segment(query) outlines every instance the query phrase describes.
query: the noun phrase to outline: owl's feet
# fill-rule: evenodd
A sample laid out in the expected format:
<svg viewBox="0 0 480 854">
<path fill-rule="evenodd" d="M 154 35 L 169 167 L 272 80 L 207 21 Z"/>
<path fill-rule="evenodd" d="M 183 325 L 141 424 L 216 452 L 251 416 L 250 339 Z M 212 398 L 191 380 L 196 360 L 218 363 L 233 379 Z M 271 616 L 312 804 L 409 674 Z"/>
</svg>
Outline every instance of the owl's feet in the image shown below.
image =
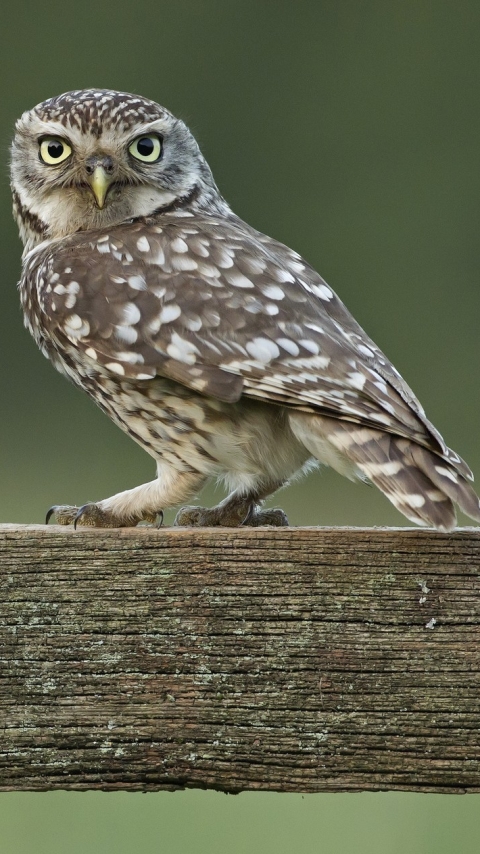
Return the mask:
<svg viewBox="0 0 480 854">
<path fill-rule="evenodd" d="M 145 513 L 140 517 L 124 516 L 102 508 L 99 504 L 89 503 L 81 507 L 66 505 L 53 505 L 46 514 L 46 525 L 53 515 L 59 525 L 73 525 L 75 529 L 79 526 L 107 528 L 133 527 L 143 521 L 161 526 L 163 519 L 163 511 L 153 514 Z"/>
<path fill-rule="evenodd" d="M 262 526 L 288 526 L 288 518 L 282 509 L 272 509 L 262 510 L 255 504 L 246 509 L 244 504 L 224 506 L 220 505 L 214 508 L 205 508 L 194 506 L 188 506 L 183 508 L 178 512 L 174 522 L 174 526 L 191 527 L 200 527 L 223 526 L 228 527 L 251 526 L 255 527 Z"/>
</svg>

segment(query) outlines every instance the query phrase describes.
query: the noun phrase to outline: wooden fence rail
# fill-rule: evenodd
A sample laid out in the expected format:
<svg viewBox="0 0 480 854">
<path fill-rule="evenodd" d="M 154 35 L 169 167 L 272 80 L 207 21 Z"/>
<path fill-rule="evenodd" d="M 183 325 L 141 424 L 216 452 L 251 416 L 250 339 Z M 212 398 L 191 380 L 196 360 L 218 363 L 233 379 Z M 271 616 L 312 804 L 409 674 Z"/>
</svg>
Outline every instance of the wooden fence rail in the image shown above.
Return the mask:
<svg viewBox="0 0 480 854">
<path fill-rule="evenodd" d="M 0 790 L 91 789 L 153 790 L 197 787 L 236 792 L 247 789 L 307 792 L 395 789 L 446 792 L 480 791 L 480 529 L 462 529 L 446 536 L 428 530 L 323 528 L 74 530 L 57 527 L 2 525 L 0 535 Z"/>
</svg>

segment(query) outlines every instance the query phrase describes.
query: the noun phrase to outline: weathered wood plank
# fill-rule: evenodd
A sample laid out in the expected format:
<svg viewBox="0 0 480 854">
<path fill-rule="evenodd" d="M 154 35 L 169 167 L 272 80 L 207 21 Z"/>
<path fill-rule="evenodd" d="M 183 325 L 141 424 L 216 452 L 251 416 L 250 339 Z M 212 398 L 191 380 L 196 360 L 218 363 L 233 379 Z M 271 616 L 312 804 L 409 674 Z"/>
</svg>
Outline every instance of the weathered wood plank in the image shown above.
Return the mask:
<svg viewBox="0 0 480 854">
<path fill-rule="evenodd" d="M 208 787 L 228 791 L 255 789 L 303 792 L 378 789 L 457 792 L 480 791 L 480 529 L 462 529 L 447 535 L 416 529 L 190 529 L 73 530 L 56 527 L 0 525 L 0 789 L 171 789 L 181 787 Z"/>
</svg>

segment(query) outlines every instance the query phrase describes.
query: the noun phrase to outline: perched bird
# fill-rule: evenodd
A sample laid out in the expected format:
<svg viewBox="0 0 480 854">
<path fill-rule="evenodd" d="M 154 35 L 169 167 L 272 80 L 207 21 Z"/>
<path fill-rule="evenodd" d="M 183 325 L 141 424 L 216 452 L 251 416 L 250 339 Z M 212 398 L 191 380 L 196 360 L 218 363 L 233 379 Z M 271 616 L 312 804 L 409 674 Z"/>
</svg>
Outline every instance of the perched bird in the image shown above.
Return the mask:
<svg viewBox="0 0 480 854">
<path fill-rule="evenodd" d="M 251 227 L 235 215 L 221 195 L 195 140 L 185 124 L 155 102 L 135 95 L 96 89 L 68 92 L 38 105 L 20 117 L 10 155 L 14 212 L 25 247 L 20 292 L 26 325 L 43 353 L 157 461 L 155 480 L 84 507 L 63 505 L 52 508 L 59 523 L 115 527 L 153 521 L 163 509 L 191 500 L 210 477 L 223 478 L 230 495 L 216 508 L 184 507 L 175 520 L 182 525 L 279 525 L 288 523 L 282 510 L 261 510 L 262 500 L 318 460 L 350 478 L 371 480 L 410 521 L 449 532 L 456 524 L 454 504 L 480 523 L 480 502 L 469 483 L 473 475 L 459 456 L 447 447 L 407 384 L 317 272 L 295 252 Z"/>
</svg>

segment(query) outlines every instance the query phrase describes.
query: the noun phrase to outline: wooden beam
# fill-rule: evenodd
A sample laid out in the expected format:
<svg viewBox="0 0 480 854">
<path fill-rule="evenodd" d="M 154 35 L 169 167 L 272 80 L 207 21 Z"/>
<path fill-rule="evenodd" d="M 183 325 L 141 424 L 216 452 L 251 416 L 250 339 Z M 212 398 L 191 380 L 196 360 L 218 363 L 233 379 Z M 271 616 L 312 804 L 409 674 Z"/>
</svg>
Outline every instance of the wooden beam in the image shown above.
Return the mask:
<svg viewBox="0 0 480 854">
<path fill-rule="evenodd" d="M 248 789 L 306 792 L 398 789 L 437 792 L 480 791 L 480 529 L 462 529 L 447 535 L 428 530 L 323 528 L 74 530 L 57 527 L 2 525 L 0 529 L 0 790 L 91 789 L 151 790 L 199 787 L 235 792 Z"/>
</svg>

